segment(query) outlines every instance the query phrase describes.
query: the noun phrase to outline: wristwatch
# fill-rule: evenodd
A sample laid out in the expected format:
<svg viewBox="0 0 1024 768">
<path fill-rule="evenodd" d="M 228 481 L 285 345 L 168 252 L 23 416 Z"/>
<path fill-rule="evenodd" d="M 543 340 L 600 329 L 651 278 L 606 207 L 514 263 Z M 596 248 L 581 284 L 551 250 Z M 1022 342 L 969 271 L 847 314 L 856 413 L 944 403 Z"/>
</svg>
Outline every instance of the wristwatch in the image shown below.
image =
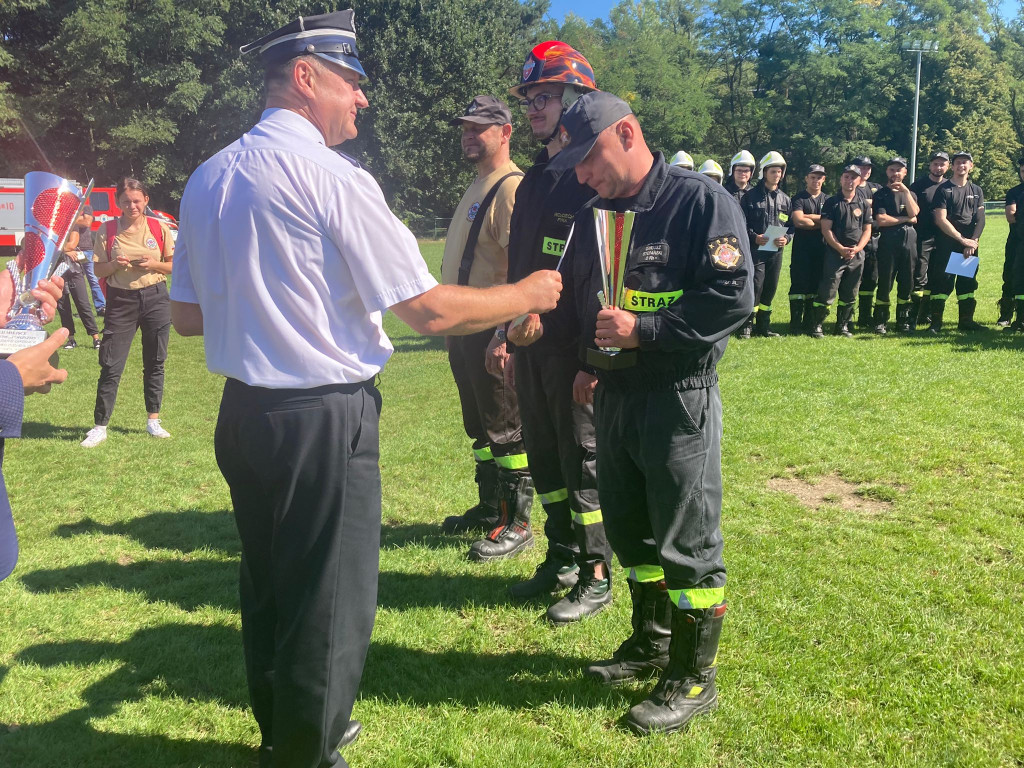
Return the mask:
<svg viewBox="0 0 1024 768">
<path fill-rule="evenodd" d="M 507 342 L 507 335 L 506 330 L 504 326 L 498 326 L 495 331 L 495 336 L 499 342 Z"/>
</svg>

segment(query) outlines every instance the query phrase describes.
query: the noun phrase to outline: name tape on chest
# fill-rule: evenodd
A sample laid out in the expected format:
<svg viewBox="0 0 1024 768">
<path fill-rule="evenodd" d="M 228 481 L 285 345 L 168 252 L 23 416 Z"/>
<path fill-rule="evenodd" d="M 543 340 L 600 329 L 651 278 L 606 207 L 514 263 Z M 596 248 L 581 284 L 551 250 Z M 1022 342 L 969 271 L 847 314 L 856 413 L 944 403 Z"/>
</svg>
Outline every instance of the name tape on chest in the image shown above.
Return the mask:
<svg viewBox="0 0 1024 768">
<path fill-rule="evenodd" d="M 718 270 L 734 271 L 741 265 L 743 256 L 739 246 L 738 238 L 730 235 L 711 239 L 707 245 L 707 250 L 713 266 Z"/>
<path fill-rule="evenodd" d="M 667 242 L 660 242 L 647 244 L 640 248 L 636 256 L 636 264 L 656 264 L 667 265 L 669 258 L 670 249 Z"/>
</svg>

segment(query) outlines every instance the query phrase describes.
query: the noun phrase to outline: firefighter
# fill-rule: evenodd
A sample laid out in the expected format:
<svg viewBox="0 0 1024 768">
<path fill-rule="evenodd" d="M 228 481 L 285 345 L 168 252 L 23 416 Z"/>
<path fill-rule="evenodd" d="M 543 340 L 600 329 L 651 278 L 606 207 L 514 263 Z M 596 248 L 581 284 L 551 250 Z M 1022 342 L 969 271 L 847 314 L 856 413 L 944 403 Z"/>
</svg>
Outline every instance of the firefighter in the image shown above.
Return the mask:
<svg viewBox="0 0 1024 768">
<path fill-rule="evenodd" d="M 984 330 L 984 326 L 974 320 L 977 301 L 975 295 L 978 285 L 976 277 L 949 274 L 945 271 L 952 253 L 962 253 L 964 257 L 977 256 L 980 238 L 985 226 L 984 196 L 982 188 L 968 179 L 974 165 L 972 153 L 962 150 L 952 156 L 953 176 L 940 185 L 935 195 L 933 212 L 935 224 L 938 231 L 935 253 L 929 268 L 930 333 L 938 334 L 942 327 L 945 301 L 955 288 L 959 309 L 958 329 L 964 331 Z"/>
<path fill-rule="evenodd" d="M 858 297 L 858 311 L 857 328 L 868 329 L 872 327 L 873 308 L 872 304 L 875 291 L 878 284 L 878 270 L 877 255 L 879 232 L 877 227 L 873 227 L 871 239 L 864 250 L 864 261 Z M 881 184 L 869 180 L 874 166 L 872 159 L 867 156 L 858 156 L 850 162 L 858 168 L 860 178 L 856 192 L 867 200 L 867 207 L 871 208 L 874 194 L 881 188 Z"/>
<path fill-rule="evenodd" d="M 885 335 L 890 314 L 890 295 L 895 280 L 897 289 L 897 330 L 903 334 L 912 331 L 911 321 L 913 280 L 917 251 L 915 226 L 920 212 L 915 195 L 903 182 L 907 172 L 906 159 L 896 156 L 885 165 L 885 172 L 889 183 L 874 194 L 871 214 L 875 225 L 880 231 L 877 254 L 878 270 L 878 282 L 873 321 L 875 334 Z"/>
<path fill-rule="evenodd" d="M 851 338 L 849 325 L 864 263 L 864 251 L 871 238 L 872 226 L 871 210 L 865 197 L 856 192 L 861 183 L 860 166 L 850 164 L 844 168 L 840 181 L 840 192 L 826 200 L 822 209 L 820 224 L 823 238 L 828 248 L 826 253 L 814 308 L 814 324 L 811 336 L 823 338 L 823 323 L 829 312 L 829 307 L 838 294 L 835 334 Z"/>
<path fill-rule="evenodd" d="M 1012 323 L 1014 330 L 1024 330 L 1024 262 L 1019 255 L 1024 249 L 1024 228 L 1021 224 L 1020 215 L 1024 213 L 1024 155 L 1018 162 L 1018 172 L 1022 183 L 1015 186 L 1006 192 L 1004 199 L 1004 213 L 1010 228 L 1006 242 L 1003 283 L 1003 293 L 1004 297 L 1009 293 L 1010 303 L 1008 308 L 1004 307 L 1005 298 L 1001 299 L 999 325 L 1010 325 L 1016 307 L 1016 321 Z M 1009 270 L 1009 281 L 1006 278 Z M 1010 285 L 1007 292 L 1007 281 Z"/>
<path fill-rule="evenodd" d="M 712 159 L 708 159 L 700 166 L 699 173 L 700 173 L 709 177 L 721 184 L 723 180 L 724 173 L 721 165 Z"/>
<path fill-rule="evenodd" d="M 592 186 L 601 197 L 578 213 L 563 272 L 568 299 L 531 331 L 534 339 L 565 322 L 577 328 L 582 354 L 599 372 L 594 414 L 598 430 L 599 485 L 609 538 L 620 563 L 628 570 L 633 603 L 632 634 L 609 659 L 590 665 L 586 674 L 613 684 L 659 673 L 662 677 L 649 696 L 630 710 L 625 723 L 637 733 L 674 732 L 717 705 L 715 661 L 726 608 L 721 530 L 721 406 L 716 369 L 731 331 L 743 324 L 753 305 L 749 257 L 743 215 L 723 187 L 700 175 L 666 165 L 662 155 L 651 152 L 627 103 L 601 91 L 582 96 L 562 120 L 565 145 L 552 163 L 564 171 L 574 167 L 579 180 Z M 636 313 L 599 300 L 601 280 L 593 208 L 635 211 L 625 270 L 623 304 L 641 295 L 644 308 Z M 523 344 L 533 340 L 520 328 L 515 332 Z"/>
<path fill-rule="evenodd" d="M 564 625 L 603 610 L 612 600 L 610 573 L 611 552 L 606 536 L 597 492 L 596 457 L 592 402 L 574 402 L 573 391 L 592 392 L 597 380 L 592 370 L 576 358 L 577 337 L 552 333 L 533 346 L 514 350 L 506 341 L 506 326 L 499 326 L 487 352 L 487 368 L 500 373 L 513 364 L 526 450 L 536 489 L 546 514 L 547 553 L 531 578 L 509 588 L 512 597 L 522 600 L 544 597 L 570 587 L 568 594 L 547 609 L 546 618 L 555 625 Z M 564 111 L 582 95 L 596 88 L 592 70 L 584 55 L 564 43 L 549 40 L 534 47 L 523 68 L 521 82 L 509 91 L 524 111 L 534 137 L 544 145 L 518 187 L 512 218 L 509 247 L 509 280 L 558 265 L 575 214 L 596 192 L 579 182 L 572 171 L 553 172 L 549 165 L 562 146 L 556 135 Z"/>
<path fill-rule="evenodd" d="M 929 305 L 927 288 L 929 266 L 931 255 L 934 251 L 937 232 L 932 212 L 934 207 L 934 198 L 939 186 L 943 183 L 950 164 L 949 154 L 942 151 L 935 151 L 929 159 L 929 173 L 915 180 L 910 189 L 916 196 L 921 210 L 916 227 L 918 254 L 914 277 L 914 289 L 912 294 L 911 325 L 915 327 L 927 323 Z"/>
<path fill-rule="evenodd" d="M 734 155 L 730 163 L 729 177 L 725 182 L 724 186 L 733 196 L 736 200 L 742 204 L 742 199 L 752 187 L 750 183 L 756 164 L 754 157 L 748 150 L 741 150 Z"/>
<path fill-rule="evenodd" d="M 822 207 L 827 197 L 822 190 L 827 174 L 821 164 L 811 164 L 805 176 L 805 189 L 792 198 L 792 218 L 794 232 L 790 271 L 791 285 L 789 297 L 791 316 L 790 332 L 799 333 L 805 328 L 809 334 L 813 327 L 813 305 L 820 280 L 826 247 L 822 236 L 820 223 Z"/>
<path fill-rule="evenodd" d="M 670 159 L 669 164 L 676 165 L 688 170 L 694 170 L 694 162 L 691 156 L 687 152 L 680 150 Z"/>
<path fill-rule="evenodd" d="M 740 331 L 740 338 L 749 338 L 752 330 L 754 334 L 764 337 L 779 336 L 770 329 L 771 306 L 778 286 L 783 257 L 783 248 L 790 240 L 792 236 L 788 234 L 777 237 L 770 243 L 765 233 L 769 226 L 789 226 L 789 218 L 791 211 L 791 200 L 780 186 L 786 171 L 786 161 L 778 151 L 770 151 L 760 161 L 760 182 L 742 199 L 742 208 L 746 218 L 750 249 L 754 256 L 754 287 L 756 315 L 752 314 Z"/>
</svg>

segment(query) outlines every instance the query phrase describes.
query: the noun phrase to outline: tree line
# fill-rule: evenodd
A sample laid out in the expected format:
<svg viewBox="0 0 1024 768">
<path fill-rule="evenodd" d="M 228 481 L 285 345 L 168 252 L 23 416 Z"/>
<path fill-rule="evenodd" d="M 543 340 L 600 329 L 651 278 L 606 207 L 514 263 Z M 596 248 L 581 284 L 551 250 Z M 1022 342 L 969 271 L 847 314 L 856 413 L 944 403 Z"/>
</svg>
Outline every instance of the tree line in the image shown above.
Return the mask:
<svg viewBox="0 0 1024 768">
<path fill-rule="evenodd" d="M 569 15 L 561 25 L 546 18 L 547 0 L 193 0 L 5 0 L 0 5 L 0 176 L 18 176 L 42 168 L 105 186 L 129 174 L 148 182 L 157 206 L 174 210 L 188 176 L 198 163 L 248 129 L 262 110 L 262 77 L 255 60 L 238 56 L 239 46 L 292 19 L 354 5 L 361 59 L 369 76 L 365 89 L 371 106 L 359 117 L 360 136 L 343 148 L 375 173 L 396 213 L 407 219 L 450 215 L 473 173 L 460 156 L 457 130 L 447 124 L 478 92 L 507 97 L 533 44 L 552 37 L 572 44 L 591 60 L 599 86 L 630 101 L 651 146 L 670 154 L 684 148 L 699 162 L 710 156 L 725 164 L 738 149 L 749 148 L 757 158 L 770 149 L 783 151 L 791 170 L 787 185 L 796 190 L 807 163 L 822 162 L 834 182 L 845 159 L 866 153 L 879 164 L 896 153 L 910 159 L 916 55 L 903 49 L 910 40 L 937 40 L 940 50 L 922 55 L 918 166 L 933 150 L 969 149 L 975 156 L 976 178 L 993 200 L 1018 181 L 1014 162 L 1024 148 L 1024 0 L 1013 18 L 1001 17 L 982 0 L 622 0 L 604 21 Z M 524 120 L 515 117 L 513 156 L 525 168 L 538 148 Z"/>
</svg>

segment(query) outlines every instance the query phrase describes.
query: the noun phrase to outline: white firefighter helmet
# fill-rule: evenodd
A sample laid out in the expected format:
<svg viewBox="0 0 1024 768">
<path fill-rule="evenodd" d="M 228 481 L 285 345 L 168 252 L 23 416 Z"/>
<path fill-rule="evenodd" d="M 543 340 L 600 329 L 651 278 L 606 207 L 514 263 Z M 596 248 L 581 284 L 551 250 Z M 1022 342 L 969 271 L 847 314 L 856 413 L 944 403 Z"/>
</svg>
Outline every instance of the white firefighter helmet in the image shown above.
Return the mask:
<svg viewBox="0 0 1024 768">
<path fill-rule="evenodd" d="M 781 153 L 773 150 L 764 155 L 760 161 L 759 178 L 763 180 L 765 168 L 781 166 L 785 175 L 786 162 Z"/>
<path fill-rule="evenodd" d="M 757 166 L 754 156 L 747 150 L 741 150 L 732 157 L 730 164 L 729 176 L 732 177 L 735 166 L 748 166 L 753 170 Z"/>
<path fill-rule="evenodd" d="M 700 167 L 699 172 L 716 180 L 721 184 L 723 180 L 723 171 L 722 166 L 712 159 L 708 159 Z"/>
<path fill-rule="evenodd" d="M 672 165 L 677 165 L 692 171 L 694 168 L 694 162 L 691 156 L 686 151 L 679 151 L 673 155 L 669 162 Z"/>
</svg>

